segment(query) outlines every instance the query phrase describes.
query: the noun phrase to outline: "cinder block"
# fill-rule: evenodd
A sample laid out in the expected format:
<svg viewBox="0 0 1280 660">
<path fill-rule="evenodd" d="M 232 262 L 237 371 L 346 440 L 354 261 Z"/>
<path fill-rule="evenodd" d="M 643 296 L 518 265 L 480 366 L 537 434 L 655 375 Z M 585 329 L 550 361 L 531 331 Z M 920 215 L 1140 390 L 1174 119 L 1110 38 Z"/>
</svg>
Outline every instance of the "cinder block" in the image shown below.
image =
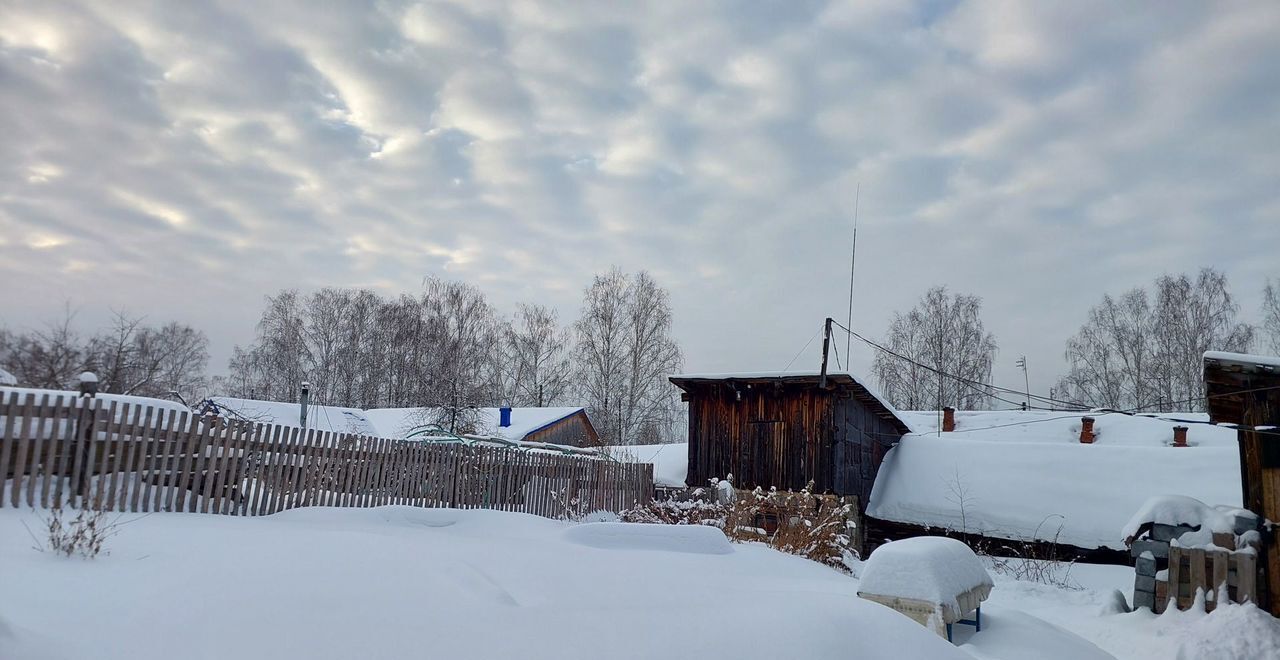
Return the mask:
<svg viewBox="0 0 1280 660">
<path fill-rule="evenodd" d="M 1135 591 L 1134 596 L 1133 607 L 1135 611 L 1139 608 L 1144 608 L 1154 610 L 1155 608 L 1155 595 L 1153 592 L 1143 591 Z"/>
<path fill-rule="evenodd" d="M 1135 583 L 1135 591 L 1151 592 L 1153 595 L 1155 588 L 1155 579 L 1153 575 L 1149 576 L 1140 574 L 1136 576 Z"/>
<path fill-rule="evenodd" d="M 1160 542 L 1147 539 L 1143 539 L 1134 542 L 1131 549 L 1132 556 L 1139 557 L 1145 552 L 1149 552 L 1155 557 L 1161 559 L 1167 559 L 1169 546 L 1167 542 Z"/>
<path fill-rule="evenodd" d="M 1190 525 L 1171 525 L 1156 523 L 1152 526 L 1151 537 L 1154 540 L 1168 542 L 1180 536 L 1184 533 L 1196 530 Z"/>
<path fill-rule="evenodd" d="M 1237 535 L 1241 535 L 1248 531 L 1253 531 L 1260 528 L 1260 519 L 1254 516 L 1236 516 L 1234 519 L 1234 527 L 1233 532 Z"/>
<path fill-rule="evenodd" d="M 1145 557 L 1139 557 L 1135 562 L 1135 570 L 1137 575 L 1154 577 L 1157 571 L 1157 560 L 1153 557 L 1147 556 Z"/>
</svg>

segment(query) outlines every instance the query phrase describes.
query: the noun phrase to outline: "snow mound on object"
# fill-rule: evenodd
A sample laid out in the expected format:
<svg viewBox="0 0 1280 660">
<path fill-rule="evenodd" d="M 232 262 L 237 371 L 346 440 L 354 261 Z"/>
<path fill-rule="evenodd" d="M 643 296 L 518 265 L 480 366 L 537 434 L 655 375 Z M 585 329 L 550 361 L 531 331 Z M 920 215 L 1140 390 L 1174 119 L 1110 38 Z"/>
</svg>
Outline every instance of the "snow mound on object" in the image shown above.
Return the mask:
<svg viewBox="0 0 1280 660">
<path fill-rule="evenodd" d="M 981 586 L 993 587 L 993 582 L 979 559 L 968 546 L 959 540 L 943 537 L 916 537 L 888 543 L 877 548 L 864 565 L 860 578 L 859 593 L 915 599 L 949 606 L 956 612 L 962 611 L 957 599 L 959 595 Z"/>
<path fill-rule="evenodd" d="M 1252 517 L 1256 515 L 1247 510 L 1228 506 L 1210 506 L 1194 498 L 1181 495 L 1159 495 L 1148 498 L 1123 528 L 1121 535 L 1125 539 L 1136 536 L 1143 525 L 1150 523 L 1169 525 L 1177 525 L 1181 524 L 1201 527 L 1198 532 L 1191 534 L 1184 534 L 1182 538 L 1194 545 L 1200 545 L 1199 541 L 1210 542 L 1212 533 L 1228 533 L 1233 532 L 1236 517 L 1241 516 Z"/>
<path fill-rule="evenodd" d="M 1178 660 L 1253 660 L 1265 658 L 1280 658 L 1280 621 L 1251 604 L 1240 605 L 1232 604 L 1217 609 L 1190 625 L 1188 636 L 1180 646 L 1177 656 Z"/>
<path fill-rule="evenodd" d="M 563 537 L 566 541 L 594 548 L 614 550 L 647 550 L 716 555 L 733 553 L 733 548 L 721 530 L 715 527 L 700 525 L 670 525 L 602 522 L 581 524 L 565 530 Z"/>
</svg>

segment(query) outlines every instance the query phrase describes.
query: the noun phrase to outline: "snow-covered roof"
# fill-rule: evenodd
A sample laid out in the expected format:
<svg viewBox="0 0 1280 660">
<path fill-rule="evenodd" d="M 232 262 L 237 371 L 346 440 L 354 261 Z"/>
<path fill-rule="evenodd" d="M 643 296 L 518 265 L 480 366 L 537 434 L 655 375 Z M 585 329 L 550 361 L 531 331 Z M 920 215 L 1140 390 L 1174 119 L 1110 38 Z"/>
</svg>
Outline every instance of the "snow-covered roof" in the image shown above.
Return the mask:
<svg viewBox="0 0 1280 660">
<path fill-rule="evenodd" d="M 1109 445 L 1162 447 L 1171 444 L 1174 426 L 1188 426 L 1188 443 L 1193 446 L 1237 447 L 1235 429 L 1208 424 L 1208 415 L 1204 413 L 1167 413 L 1148 415 L 1054 411 L 1032 411 L 1007 410 L 1003 411 L 955 411 L 956 431 L 943 436 L 961 440 L 978 440 L 994 442 L 1020 442 L 1069 444 L 1078 442 L 1082 416 L 1094 417 L 1095 445 Z M 936 435 L 940 424 L 940 414 L 936 411 L 902 411 L 898 413 L 918 435 Z"/>
<path fill-rule="evenodd" d="M 210 397 L 211 402 L 230 411 L 235 415 L 256 422 L 277 424 L 295 427 L 300 426 L 300 404 L 227 397 Z M 323 431 L 369 435 L 378 435 L 377 431 L 361 409 L 334 406 L 308 405 L 308 427 Z"/>
<path fill-rule="evenodd" d="M 145 407 L 149 406 L 163 413 L 171 410 L 175 412 L 190 412 L 189 408 L 177 401 L 147 397 L 117 394 L 99 393 L 95 396 L 103 410 L 107 409 L 111 403 Z M 33 388 L 0 386 L 0 398 L 7 400 L 12 394 L 17 394 L 20 401 L 25 399 L 26 395 L 31 394 L 35 395 L 37 403 L 47 394 L 52 402 L 59 397 L 63 398 L 65 402 L 76 401 L 78 406 L 81 399 L 79 392 L 67 390 L 53 390 Z M 117 418 L 122 414 L 122 410 L 117 412 Z"/>
<path fill-rule="evenodd" d="M 511 412 L 511 425 L 506 427 L 500 426 L 500 407 L 474 408 L 476 427 L 474 434 L 479 435 L 491 435 L 510 440 L 524 440 L 528 435 L 584 410 L 582 407 L 512 407 Z M 439 409 L 427 408 L 381 408 L 363 411 L 379 435 L 387 437 L 400 437 L 439 418 Z"/>
<path fill-rule="evenodd" d="M 657 487 L 682 488 L 686 486 L 686 478 L 688 466 L 688 443 L 675 443 L 673 444 L 618 446 L 603 447 L 603 449 L 616 459 L 624 462 L 649 463 L 654 464 L 654 482 Z"/>
<path fill-rule="evenodd" d="M 1237 365 L 1247 367 L 1260 367 L 1269 371 L 1271 370 L 1280 369 L 1280 357 L 1250 354 L 1216 351 L 1204 352 L 1203 359 L 1207 361 L 1215 361 L 1220 363 Z"/>
<path fill-rule="evenodd" d="M 8 371 L 0 367 L 0 386 L 14 386 L 18 385 L 16 377 Z"/>
<path fill-rule="evenodd" d="M 1233 429 L 1189 423 L 1189 447 L 1171 447 L 1172 427 L 1179 423 L 1168 419 L 1094 413 L 1096 440 L 1092 445 L 1078 443 L 1080 413 L 1022 411 L 956 412 L 957 431 L 937 434 L 936 412 L 903 413 L 920 432 L 906 436 L 887 454 L 876 479 L 866 513 L 874 518 L 964 531 L 1011 539 L 1051 539 L 1085 548 L 1125 548 L 1119 531 L 1150 496 L 1178 492 L 1215 505 L 1240 506 L 1239 454 Z M 1169 415 L 1181 419 L 1196 419 L 1187 415 Z"/>
</svg>

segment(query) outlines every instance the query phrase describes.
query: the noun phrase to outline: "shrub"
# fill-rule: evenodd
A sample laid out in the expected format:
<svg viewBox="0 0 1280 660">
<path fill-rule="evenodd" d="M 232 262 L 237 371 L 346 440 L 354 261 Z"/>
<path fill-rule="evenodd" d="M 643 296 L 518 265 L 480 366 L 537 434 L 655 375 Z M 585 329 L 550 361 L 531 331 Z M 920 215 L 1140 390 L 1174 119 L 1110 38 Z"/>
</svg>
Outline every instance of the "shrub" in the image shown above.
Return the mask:
<svg viewBox="0 0 1280 660">
<path fill-rule="evenodd" d="M 805 557 L 847 571 L 845 559 L 856 554 L 852 547 L 850 515 L 853 511 L 852 505 L 836 497 L 813 495 L 813 481 L 799 492 L 757 489 L 747 492 L 735 491 L 728 480 L 711 479 L 709 492 L 699 489 L 694 492 L 694 499 L 655 501 L 622 512 L 619 519 L 625 522 L 672 524 L 701 524 L 719 527 L 732 542 L 760 542 L 780 551 Z M 707 501 L 712 497 L 725 501 Z"/>
</svg>

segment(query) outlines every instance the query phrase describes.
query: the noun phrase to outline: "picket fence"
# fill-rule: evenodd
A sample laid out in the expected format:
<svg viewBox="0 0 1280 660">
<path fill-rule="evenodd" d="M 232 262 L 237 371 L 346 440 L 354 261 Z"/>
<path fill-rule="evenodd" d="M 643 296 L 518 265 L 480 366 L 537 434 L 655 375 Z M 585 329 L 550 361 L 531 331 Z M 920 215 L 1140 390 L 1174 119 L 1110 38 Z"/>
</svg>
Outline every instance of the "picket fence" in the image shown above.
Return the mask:
<svg viewBox="0 0 1280 660">
<path fill-rule="evenodd" d="M 265 515 L 300 506 L 366 507 L 396 504 L 426 507 L 481 508 L 523 512 L 555 518 L 599 510 L 618 511 L 653 498 L 653 465 L 496 447 L 433 444 L 234 420 L 87 397 L 11 393 L 0 400 L 0 507 L 82 507 L 126 512 L 177 511 L 249 516 Z"/>
</svg>

